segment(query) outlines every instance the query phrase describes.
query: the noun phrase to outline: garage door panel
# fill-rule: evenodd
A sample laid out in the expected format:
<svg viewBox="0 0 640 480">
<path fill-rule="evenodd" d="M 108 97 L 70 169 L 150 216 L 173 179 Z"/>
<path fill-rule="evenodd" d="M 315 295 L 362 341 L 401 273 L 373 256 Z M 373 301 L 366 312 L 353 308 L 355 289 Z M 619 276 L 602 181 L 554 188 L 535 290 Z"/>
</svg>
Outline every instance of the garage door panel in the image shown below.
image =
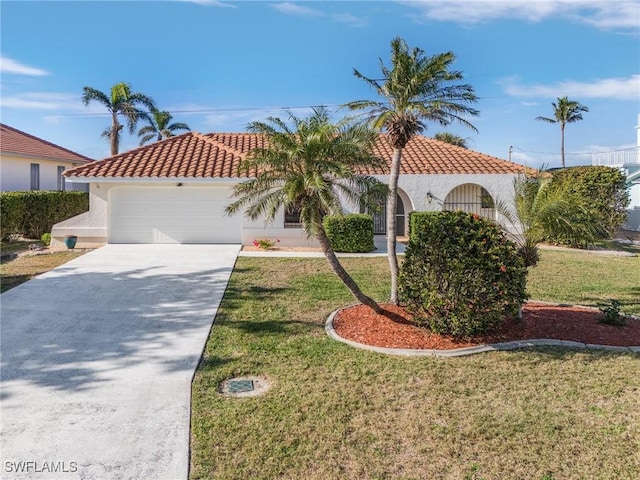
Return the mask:
<svg viewBox="0 0 640 480">
<path fill-rule="evenodd" d="M 109 235 L 111 243 L 239 243 L 241 235 L 241 216 L 228 217 L 224 211 L 230 201 L 231 189 L 226 187 L 117 187 L 111 191 L 110 202 L 110 222 Z"/>
</svg>

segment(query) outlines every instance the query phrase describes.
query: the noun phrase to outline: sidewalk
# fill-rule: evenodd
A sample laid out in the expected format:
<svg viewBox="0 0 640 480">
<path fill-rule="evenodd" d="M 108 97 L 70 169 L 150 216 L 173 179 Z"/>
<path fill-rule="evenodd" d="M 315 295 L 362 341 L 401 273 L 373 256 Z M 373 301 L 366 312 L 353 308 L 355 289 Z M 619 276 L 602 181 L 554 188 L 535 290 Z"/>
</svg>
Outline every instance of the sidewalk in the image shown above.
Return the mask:
<svg viewBox="0 0 640 480">
<path fill-rule="evenodd" d="M 239 253 L 239 257 L 276 257 L 285 258 L 289 257 L 310 258 L 323 258 L 324 254 L 320 251 L 302 251 L 272 250 L 249 251 L 244 250 Z M 373 252 L 367 253 L 337 253 L 337 257 L 378 257 L 387 256 L 386 237 L 374 237 L 374 244 L 376 248 Z M 404 254 L 406 247 L 404 243 L 397 242 L 396 247 L 397 254 Z"/>
</svg>

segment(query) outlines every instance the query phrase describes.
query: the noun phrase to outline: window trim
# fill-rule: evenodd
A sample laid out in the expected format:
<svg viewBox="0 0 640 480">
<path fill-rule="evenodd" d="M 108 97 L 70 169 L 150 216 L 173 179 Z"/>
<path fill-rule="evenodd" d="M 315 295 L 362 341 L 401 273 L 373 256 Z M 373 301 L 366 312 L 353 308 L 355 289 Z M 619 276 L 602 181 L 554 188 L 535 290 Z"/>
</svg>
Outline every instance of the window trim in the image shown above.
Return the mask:
<svg viewBox="0 0 640 480">
<path fill-rule="evenodd" d="M 36 163 L 30 163 L 30 190 L 35 191 L 40 190 L 40 164 Z"/>
<path fill-rule="evenodd" d="M 58 166 L 57 169 L 57 190 L 60 191 L 66 191 L 66 180 L 63 174 L 66 169 L 66 167 L 62 166 Z"/>
</svg>

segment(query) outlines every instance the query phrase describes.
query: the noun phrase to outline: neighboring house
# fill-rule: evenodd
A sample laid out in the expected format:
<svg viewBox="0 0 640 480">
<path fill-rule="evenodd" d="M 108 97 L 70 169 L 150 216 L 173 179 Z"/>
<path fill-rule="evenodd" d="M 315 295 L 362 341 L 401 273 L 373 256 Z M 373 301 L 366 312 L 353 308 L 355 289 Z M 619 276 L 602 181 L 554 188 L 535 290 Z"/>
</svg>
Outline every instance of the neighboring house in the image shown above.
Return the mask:
<svg viewBox="0 0 640 480">
<path fill-rule="evenodd" d="M 74 167 L 91 162 L 89 158 L 6 125 L 0 123 L 0 191 L 58 190 L 74 189 L 87 191 L 86 186 L 79 184 L 67 185 L 63 172 Z"/>
<path fill-rule="evenodd" d="M 594 154 L 592 156 L 592 165 L 602 165 L 620 169 L 625 174 L 630 197 L 630 202 L 628 208 L 628 218 L 626 223 L 623 227 L 629 230 L 636 231 L 640 231 L 640 113 L 637 118 L 636 135 L 637 146 L 634 148 L 624 149 L 616 151 Z"/>
<path fill-rule="evenodd" d="M 238 172 L 238 165 L 251 149 L 262 145 L 262 138 L 254 134 L 240 133 L 202 134 L 191 132 L 64 172 L 69 182 L 90 184 L 90 211 L 55 225 L 52 232 L 53 244 L 61 242 L 66 235 L 78 235 L 80 245 L 96 245 L 104 243 L 241 243 L 247 245 L 260 238 L 279 239 L 282 246 L 311 244 L 301 229 L 295 212 L 283 212 L 266 227 L 263 220 L 251 221 L 241 214 L 226 216 L 225 207 L 232 202 L 232 186 L 252 176 L 252 172 Z M 408 214 L 416 210 L 464 209 L 501 221 L 493 206 L 496 199 L 507 201 L 513 199 L 513 182 L 516 175 L 524 173 L 524 166 L 424 137 L 415 137 L 403 151 L 397 214 L 399 235 L 406 235 Z M 389 161 L 392 151 L 386 135 L 380 134 L 375 154 Z M 376 234 L 385 234 L 385 216 L 383 210 L 374 216 Z M 387 182 L 388 168 L 367 172 Z M 357 211 L 359 206 L 345 205 L 345 211 Z"/>
</svg>

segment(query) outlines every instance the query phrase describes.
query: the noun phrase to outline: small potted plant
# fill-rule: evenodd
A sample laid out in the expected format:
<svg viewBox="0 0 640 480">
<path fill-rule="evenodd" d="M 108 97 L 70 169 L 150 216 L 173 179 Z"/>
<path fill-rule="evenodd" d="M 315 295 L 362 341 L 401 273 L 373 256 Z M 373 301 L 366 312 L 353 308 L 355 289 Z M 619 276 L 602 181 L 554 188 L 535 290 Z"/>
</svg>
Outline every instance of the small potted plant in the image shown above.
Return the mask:
<svg viewBox="0 0 640 480">
<path fill-rule="evenodd" d="M 65 238 L 64 242 L 67 248 L 70 249 L 74 249 L 76 245 L 78 236 L 73 235 L 67 235 Z"/>
</svg>

